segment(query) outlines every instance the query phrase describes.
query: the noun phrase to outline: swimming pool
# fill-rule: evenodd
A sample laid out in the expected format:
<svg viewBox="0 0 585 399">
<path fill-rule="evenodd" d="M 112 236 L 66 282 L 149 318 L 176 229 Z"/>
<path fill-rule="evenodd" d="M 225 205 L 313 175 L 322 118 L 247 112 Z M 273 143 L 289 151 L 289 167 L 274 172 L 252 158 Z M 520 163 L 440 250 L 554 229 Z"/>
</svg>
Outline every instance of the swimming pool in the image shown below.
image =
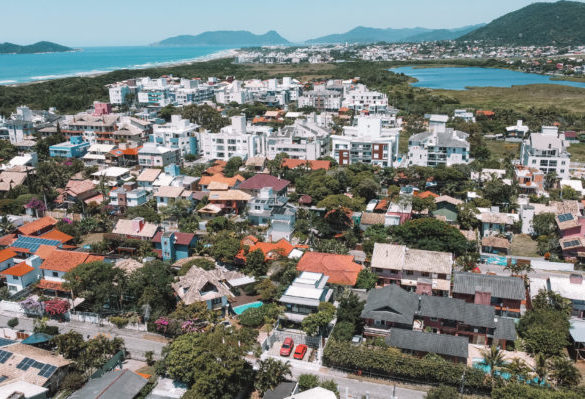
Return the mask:
<svg viewBox="0 0 585 399">
<path fill-rule="evenodd" d="M 484 363 L 483 359 L 475 359 L 474 357 L 473 362 L 473 367 L 477 369 L 481 370 L 487 374 L 489 374 L 491 370 L 490 366 Z M 511 377 L 510 373 L 505 372 L 501 372 L 497 370 L 496 370 L 494 374 L 508 381 Z M 527 382 L 530 384 L 539 384 L 539 382 L 538 378 L 536 376 L 535 378 Z M 540 384 L 543 385 L 546 383 L 542 382 Z M 521 380 L 523 380 L 522 377 Z"/>
<path fill-rule="evenodd" d="M 235 315 L 240 315 L 246 310 L 252 308 L 257 308 L 262 306 L 264 302 L 258 301 L 254 302 L 253 302 L 235 307 L 234 306 L 233 311 L 237 314 Z"/>
<path fill-rule="evenodd" d="M 487 264 L 503 266 L 507 266 L 507 257 L 503 256 L 493 255 L 485 256 L 487 255 L 482 255 L 482 260 Z M 511 264 L 516 264 L 516 259 L 512 258 L 511 259 Z"/>
</svg>

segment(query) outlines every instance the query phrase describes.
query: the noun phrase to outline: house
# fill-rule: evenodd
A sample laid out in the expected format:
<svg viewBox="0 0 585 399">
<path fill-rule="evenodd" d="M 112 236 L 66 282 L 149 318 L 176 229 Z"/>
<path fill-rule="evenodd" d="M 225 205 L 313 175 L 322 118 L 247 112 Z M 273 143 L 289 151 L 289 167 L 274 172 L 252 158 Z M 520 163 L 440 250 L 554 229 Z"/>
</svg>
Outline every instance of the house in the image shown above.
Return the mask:
<svg viewBox="0 0 585 399">
<path fill-rule="evenodd" d="M 45 216 L 34 221 L 30 222 L 18 227 L 17 231 L 19 234 L 33 236 L 38 236 L 53 229 L 57 224 L 57 220 L 50 216 Z"/>
<path fill-rule="evenodd" d="M 316 387 L 314 388 L 284 397 L 283 399 L 336 399 L 337 397 L 335 393 L 327 389 L 320 387 Z M 266 396 L 263 397 L 267 399 L 273 399 Z"/>
<path fill-rule="evenodd" d="M 382 285 L 397 284 L 410 291 L 414 291 L 419 294 L 448 296 L 450 291 L 450 283 L 454 259 L 452 253 L 412 249 L 402 245 L 375 243 L 371 263 L 372 271 L 377 274 Z"/>
<path fill-rule="evenodd" d="M 534 168 L 526 167 L 521 165 L 517 165 L 514 171 L 514 176 L 515 180 L 518 184 L 519 189 L 521 193 L 526 194 L 542 195 L 546 190 L 544 189 L 545 177 L 545 173 L 538 169 Z"/>
<path fill-rule="evenodd" d="M 337 161 L 339 165 L 347 165 L 357 163 L 365 163 L 385 167 L 392 166 L 397 159 L 398 155 L 398 145 L 400 133 L 400 128 L 387 128 L 382 126 L 382 119 L 378 116 L 361 116 L 357 118 L 357 126 L 344 126 L 344 135 L 331 135 L 331 156 Z"/>
<path fill-rule="evenodd" d="M 232 177 L 226 177 L 220 172 L 210 175 L 206 175 L 202 176 L 198 183 L 198 189 L 202 191 L 210 191 L 210 187 L 212 184 L 217 187 L 217 184 L 221 184 L 225 185 L 229 189 L 233 189 L 238 188 L 239 184 L 245 180 L 245 178 L 238 174 Z"/>
<path fill-rule="evenodd" d="M 104 374 L 100 377 L 91 379 L 80 389 L 69 396 L 70 399 L 100 399 L 104 398 L 117 399 L 131 399 L 137 397 L 141 391 L 148 382 L 148 379 L 128 369 L 114 369 Z"/>
<path fill-rule="evenodd" d="M 567 149 L 568 145 L 563 136 L 558 134 L 558 128 L 553 126 L 542 126 L 542 133 L 533 133 L 523 141 L 521 149 L 520 160 L 521 164 L 526 167 L 538 169 L 546 175 L 553 172 L 561 179 L 569 179 L 570 154 Z"/>
<path fill-rule="evenodd" d="M 98 201 L 97 197 L 99 196 L 95 185 L 92 180 L 87 179 L 83 180 L 76 180 L 70 179 L 67 183 L 65 190 L 62 195 L 62 202 L 70 204 L 73 204 L 79 201 L 80 202 L 89 203 L 93 199 L 96 201 Z"/>
<path fill-rule="evenodd" d="M 519 317 L 524 311 L 524 307 L 523 303 L 526 299 L 526 292 L 523 279 L 519 277 L 502 276 L 460 272 L 454 272 L 452 292 L 453 298 L 457 298 L 462 299 L 469 303 L 491 305 L 495 310 L 498 315 L 513 317 Z"/>
<path fill-rule="evenodd" d="M 139 187 L 149 191 L 153 191 L 154 183 L 163 171 L 157 168 L 144 168 L 136 180 Z"/>
<path fill-rule="evenodd" d="M 290 181 L 267 174 L 260 173 L 255 175 L 241 183 L 238 187 L 238 189 L 255 196 L 259 195 L 262 189 L 267 188 L 271 188 L 275 196 L 286 196 L 287 192 L 287 188 L 290 184 Z"/>
<path fill-rule="evenodd" d="M 60 247 L 62 243 L 60 240 L 43 238 L 35 236 L 25 236 L 21 235 L 11 244 L 10 249 L 15 252 L 22 256 L 26 257 L 33 253 L 35 253 L 42 247 Z"/>
<path fill-rule="evenodd" d="M 285 307 L 284 317 L 294 322 L 302 322 L 306 316 L 312 313 L 317 313 L 320 302 L 329 302 L 332 298 L 333 290 L 326 287 L 328 277 L 321 273 L 302 272 L 292 283 L 287 289 L 278 301 Z"/>
<path fill-rule="evenodd" d="M 68 251 L 56 248 L 45 252 L 40 257 L 44 259 L 40 266 L 41 272 L 41 279 L 37 287 L 43 290 L 56 293 L 67 294 L 70 292 L 63 287 L 64 279 L 64 275 L 82 264 L 98 261 L 103 261 L 104 257 L 90 254 L 86 252 Z"/>
<path fill-rule="evenodd" d="M 116 146 L 112 144 L 91 144 L 88 149 L 86 154 L 82 156 L 83 161 L 86 166 L 94 166 L 105 165 L 108 161 L 108 156 L 110 153 Z"/>
<path fill-rule="evenodd" d="M 136 182 L 130 182 L 125 184 L 121 187 L 112 189 L 109 193 L 109 198 L 110 200 L 109 205 L 117 207 L 119 209 L 124 209 L 139 206 L 147 203 L 149 199 L 149 193 L 145 189 L 137 188 Z"/>
<path fill-rule="evenodd" d="M 247 205 L 248 219 L 252 225 L 256 225 L 263 226 L 270 225 L 267 235 L 272 242 L 282 238 L 290 240 L 293 232 L 296 219 L 296 207 L 289 204 L 287 196 L 279 196 L 275 195 L 271 187 L 267 187 L 260 190 L 260 193 L 254 198 L 250 199 Z"/>
<path fill-rule="evenodd" d="M 282 168 L 295 169 L 300 167 L 309 169 L 313 171 L 318 170 L 329 170 L 331 166 L 331 162 L 326 160 L 311 160 L 297 159 L 287 158 L 282 160 Z"/>
<path fill-rule="evenodd" d="M 478 208 L 480 214 L 476 216 L 480 220 L 481 224 L 480 230 L 482 237 L 493 235 L 505 234 L 511 231 L 514 225 L 519 222 L 519 214 L 503 213 L 499 212 L 499 207 L 493 207 L 491 208 Z"/>
<path fill-rule="evenodd" d="M 436 354 L 449 360 L 456 363 L 466 364 L 468 355 L 468 341 L 465 337 L 428 333 L 420 331 L 414 331 L 395 328 L 392 328 L 389 335 L 385 338 L 385 342 L 388 346 L 398 348 L 403 352 L 418 357 L 423 357 L 429 353 Z"/>
<path fill-rule="evenodd" d="M 509 240 L 505 238 L 494 236 L 487 236 L 481 239 L 482 253 L 490 253 L 494 254 L 507 255 L 511 247 L 511 244 Z"/>
<path fill-rule="evenodd" d="M 316 160 L 329 154 L 329 131 L 321 127 L 312 121 L 297 119 L 294 124 L 282 127 L 276 131 L 270 132 L 266 138 L 266 145 L 265 154 L 268 159 L 274 159 L 279 153 L 286 153 L 291 158 L 298 160 Z"/>
<path fill-rule="evenodd" d="M 172 164 L 181 164 L 181 150 L 178 148 L 171 148 L 149 142 L 144 144 L 138 151 L 138 164 L 143 167 L 163 167 Z"/>
<path fill-rule="evenodd" d="M 463 201 L 446 195 L 442 195 L 435 198 L 436 209 L 432 213 L 433 216 L 438 219 L 443 220 L 449 223 L 454 223 L 457 221 L 458 209 L 459 205 L 463 204 Z"/>
<path fill-rule="evenodd" d="M 361 214 L 360 223 L 360 228 L 363 232 L 369 227 L 377 225 L 384 225 L 386 218 L 384 214 L 380 213 L 365 212 Z"/>
<path fill-rule="evenodd" d="M 48 394 L 49 390 L 46 388 L 35 385 L 22 380 L 15 380 L 0 386 L 0 398 L 12 398 L 35 399 L 46 399 Z"/>
<path fill-rule="evenodd" d="M 386 227 L 400 225 L 411 219 L 412 215 L 412 202 L 402 201 L 398 203 L 393 202 L 389 204 L 385 214 L 384 224 Z"/>
<path fill-rule="evenodd" d="M 23 185 L 27 177 L 27 173 L 15 170 L 15 167 L 10 170 L 5 170 L 0 172 L 0 192 L 7 192 L 18 186 Z"/>
<path fill-rule="evenodd" d="M 159 228 L 157 225 L 144 221 L 144 218 L 137 217 L 131 220 L 125 219 L 119 219 L 111 233 L 116 234 L 127 238 L 134 239 L 147 240 L 151 241 L 153 239 Z"/>
<path fill-rule="evenodd" d="M 354 261 L 353 255 L 344 255 L 324 253 L 314 252 L 305 252 L 297 264 L 297 270 L 317 273 L 321 273 L 329 277 L 328 283 L 350 286 L 355 286 L 359 272 L 364 268 Z"/>
<path fill-rule="evenodd" d="M 24 382 L 48 389 L 50 393 L 55 393 L 68 372 L 68 368 L 73 362 L 64 358 L 63 356 L 54 354 L 50 351 L 38 348 L 33 346 L 20 343 L 14 343 L 0 348 L 0 373 L 3 377 L 3 386 L 19 381 L 25 381 Z"/>
<path fill-rule="evenodd" d="M 5 277 L 8 290 L 11 295 L 18 293 L 39 280 L 41 275 L 40 267 L 43 260 L 37 256 L 32 256 L 25 260 L 0 272 L 1 275 Z"/>
<path fill-rule="evenodd" d="M 276 242 L 260 242 L 255 236 L 248 236 L 241 240 L 241 247 L 248 247 L 247 254 L 257 250 L 261 250 L 264 253 L 265 261 L 275 260 L 281 258 L 288 257 L 294 249 L 302 246 L 294 246 L 289 241 L 282 239 Z M 243 248 L 236 256 L 236 260 L 245 263 L 246 259 L 246 253 Z"/>
<path fill-rule="evenodd" d="M 79 136 L 71 136 L 70 141 L 57 144 L 53 145 L 49 147 L 49 153 L 51 157 L 72 158 L 82 158 L 86 153 L 90 147 L 90 143 L 83 141 L 83 137 Z"/>
<path fill-rule="evenodd" d="M 545 278 L 540 287 L 548 291 L 554 292 L 571 301 L 572 309 L 571 317 L 585 319 L 585 293 L 584 274 L 577 272 L 572 272 L 570 273 L 551 273 Z M 531 295 L 534 297 L 539 291 L 533 287 L 531 278 Z"/>
<path fill-rule="evenodd" d="M 228 300 L 234 296 L 227 282 L 229 280 L 245 277 L 243 274 L 233 271 L 225 271 L 218 269 L 207 271 L 197 267 L 192 267 L 185 275 L 179 277 L 178 281 L 172 283 L 172 287 L 177 295 L 185 305 L 189 305 L 200 302 L 206 302 L 208 310 L 226 309 L 229 305 Z"/>
<path fill-rule="evenodd" d="M 474 171 L 471 172 L 471 180 L 480 183 L 486 182 L 495 179 L 503 180 L 506 174 L 506 169 L 493 169 L 485 168 L 478 172 Z"/>
<path fill-rule="evenodd" d="M 517 121 L 516 125 L 514 125 L 506 127 L 506 135 L 510 137 L 515 137 L 524 138 L 529 131 L 529 127 L 525 125 L 524 125 L 522 120 L 517 120 Z"/>
<path fill-rule="evenodd" d="M 111 164 L 116 165 L 122 167 L 135 166 L 139 164 L 138 158 L 139 152 L 142 147 L 132 143 L 119 143 L 118 148 L 111 151 L 107 156 L 111 160 Z M 123 132 L 123 130 L 119 130 L 114 134 Z"/>
<path fill-rule="evenodd" d="M 200 127 L 196 124 L 192 123 L 187 119 L 183 119 L 180 115 L 171 115 L 171 119 L 170 122 L 163 124 L 157 124 L 153 125 L 153 130 L 150 136 L 150 142 L 170 148 L 175 149 L 179 149 L 180 153 L 183 157 L 188 154 L 197 154 L 197 147 L 196 130 Z"/>
<path fill-rule="evenodd" d="M 237 214 L 241 213 L 248 203 L 252 198 L 252 196 L 245 192 L 240 190 L 231 190 L 224 189 L 218 190 L 210 191 L 208 197 L 209 205 L 215 205 L 222 213 L 233 213 Z"/>
<path fill-rule="evenodd" d="M 177 201 L 181 200 L 186 201 L 191 205 L 192 203 L 192 192 L 181 187 L 167 186 L 160 186 L 154 195 L 159 210 L 164 207 L 171 206 Z"/>
<path fill-rule="evenodd" d="M 188 258 L 195 247 L 197 243 L 197 237 L 194 233 L 189 233 L 166 231 L 164 232 L 158 231 L 152 240 L 155 250 L 164 261 L 169 260 L 173 262 L 181 259 Z"/>
<path fill-rule="evenodd" d="M 61 243 L 62 244 L 69 244 L 73 241 L 74 237 L 64 233 L 56 229 L 53 229 L 48 232 L 41 235 L 40 238 L 44 240 L 57 241 Z"/>
<path fill-rule="evenodd" d="M 116 187 L 120 186 L 134 178 L 130 174 L 130 169 L 121 167 L 116 167 L 112 166 L 101 170 L 92 174 L 94 178 L 93 182 L 97 185 L 103 183 L 104 183 L 110 187 Z"/>
<path fill-rule="evenodd" d="M 572 345 L 572 350 L 575 354 L 576 360 L 578 362 L 583 362 L 585 359 L 585 320 L 571 319 L 569 332 L 570 336 L 570 342 Z"/>
</svg>

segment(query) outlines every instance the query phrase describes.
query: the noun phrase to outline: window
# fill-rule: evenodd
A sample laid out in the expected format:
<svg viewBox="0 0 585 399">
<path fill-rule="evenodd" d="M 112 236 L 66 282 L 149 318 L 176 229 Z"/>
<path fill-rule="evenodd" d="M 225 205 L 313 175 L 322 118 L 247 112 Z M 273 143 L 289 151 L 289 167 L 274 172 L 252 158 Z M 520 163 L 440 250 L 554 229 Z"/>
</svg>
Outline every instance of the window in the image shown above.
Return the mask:
<svg viewBox="0 0 585 399">
<path fill-rule="evenodd" d="M 52 273 L 53 278 L 54 277 L 59 277 L 59 276 L 58 272 L 54 271 Z"/>
</svg>

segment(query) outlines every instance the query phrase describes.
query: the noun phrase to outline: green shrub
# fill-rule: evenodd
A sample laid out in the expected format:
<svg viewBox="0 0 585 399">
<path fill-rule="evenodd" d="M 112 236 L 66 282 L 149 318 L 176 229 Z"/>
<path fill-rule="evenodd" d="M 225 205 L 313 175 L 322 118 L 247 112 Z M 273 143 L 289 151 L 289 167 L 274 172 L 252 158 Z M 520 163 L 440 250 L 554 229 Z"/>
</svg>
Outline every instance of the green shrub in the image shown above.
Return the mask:
<svg viewBox="0 0 585 399">
<path fill-rule="evenodd" d="M 334 328 L 332 333 L 332 337 L 339 341 L 350 341 L 354 334 L 354 327 L 353 323 L 345 321 L 337 323 Z"/>
<path fill-rule="evenodd" d="M 110 318 L 109 316 L 109 321 L 117 327 L 119 328 L 123 328 L 129 323 L 129 319 L 125 317 L 117 316 L 111 316 Z"/>
<path fill-rule="evenodd" d="M 574 388 L 570 391 L 566 390 L 555 390 L 520 384 L 511 383 L 493 389 L 491 398 L 496 399 L 577 399 L 585 397 L 585 390 L 581 387 Z"/>
<path fill-rule="evenodd" d="M 319 381 L 320 383 L 318 376 L 311 374 L 301 374 L 298 380 L 299 390 L 302 392 L 316 387 L 319 386 Z"/>
<path fill-rule="evenodd" d="M 183 264 L 177 273 L 179 276 L 183 276 L 194 266 L 198 267 L 205 270 L 211 270 L 215 269 L 215 263 L 209 259 L 203 258 L 196 258 L 198 259 L 193 259 Z"/>
<path fill-rule="evenodd" d="M 338 386 L 333 379 L 328 379 L 330 380 L 325 380 L 320 383 L 321 387 L 328 390 L 332 392 L 339 398 L 339 393 Z"/>
<path fill-rule="evenodd" d="M 442 384 L 459 387 L 464 370 L 465 372 L 465 387 L 477 391 L 490 392 L 490 384 L 484 372 L 480 370 L 449 362 L 439 362 L 433 359 L 421 359 L 403 354 L 399 352 L 372 347 L 354 346 L 349 343 L 330 340 L 325 348 L 323 356 L 324 364 L 328 366 L 369 372 L 383 376 L 414 380 L 420 383 L 437 384 Z"/>
<path fill-rule="evenodd" d="M 433 388 L 427 392 L 426 399 L 455 399 L 459 397 L 459 394 L 456 388 L 449 386 L 442 386 L 437 387 Z"/>
<path fill-rule="evenodd" d="M 257 295 L 256 284 L 249 284 L 243 287 L 243 289 L 246 295 L 251 296 Z"/>
<path fill-rule="evenodd" d="M 7 325 L 11 328 L 17 327 L 16 326 L 20 323 L 19 322 L 18 318 L 15 317 L 8 320 Z"/>
<path fill-rule="evenodd" d="M 71 391 L 75 391 L 79 389 L 84 385 L 86 380 L 82 374 L 78 372 L 74 371 L 66 374 L 61 383 L 60 388 L 64 390 Z"/>
<path fill-rule="evenodd" d="M 250 327 L 254 328 L 259 327 L 264 323 L 265 316 L 265 312 L 263 306 L 258 308 L 250 308 L 244 311 L 239 317 L 239 321 L 243 326 Z"/>
<path fill-rule="evenodd" d="M 147 363 L 148 366 L 153 366 L 155 362 L 154 359 L 154 352 L 152 351 L 149 351 L 145 352 L 145 359 Z"/>
</svg>

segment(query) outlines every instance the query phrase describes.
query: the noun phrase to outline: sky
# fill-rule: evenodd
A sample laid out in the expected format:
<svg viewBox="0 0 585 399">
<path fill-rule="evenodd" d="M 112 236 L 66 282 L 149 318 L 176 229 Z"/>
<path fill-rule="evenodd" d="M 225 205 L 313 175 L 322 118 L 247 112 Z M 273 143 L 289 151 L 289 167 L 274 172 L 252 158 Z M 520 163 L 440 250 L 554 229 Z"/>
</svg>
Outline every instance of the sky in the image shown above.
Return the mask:
<svg viewBox="0 0 585 399">
<path fill-rule="evenodd" d="M 422 27 L 429 28 L 452 28 L 488 22 L 500 16 L 535 2 L 530 0 L 312 0 L 279 1 L 275 0 L 140 0 L 1 0 L 3 17 L 0 26 L 0 42 L 11 42 L 19 44 L 30 44 L 44 39 L 69 46 L 105 46 L 146 45 L 172 36 L 184 34 L 196 34 L 211 30 L 247 30 L 258 34 L 274 29 L 292 43 L 329 34 L 345 32 L 357 26 L 384 28 Z"/>
</svg>

